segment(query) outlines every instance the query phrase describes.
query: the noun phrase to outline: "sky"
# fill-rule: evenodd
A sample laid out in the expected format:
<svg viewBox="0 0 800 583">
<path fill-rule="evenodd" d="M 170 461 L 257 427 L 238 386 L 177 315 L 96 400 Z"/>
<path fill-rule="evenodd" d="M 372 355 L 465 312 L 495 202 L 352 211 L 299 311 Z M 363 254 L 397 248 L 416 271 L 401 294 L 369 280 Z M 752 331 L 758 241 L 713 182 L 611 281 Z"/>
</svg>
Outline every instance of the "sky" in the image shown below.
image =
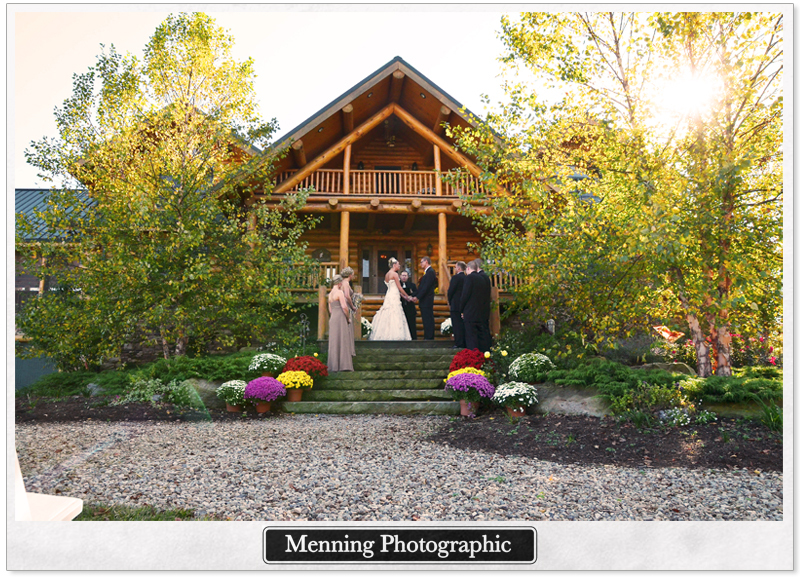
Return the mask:
<svg viewBox="0 0 800 583">
<path fill-rule="evenodd" d="M 204 10 L 235 37 L 234 56 L 240 60 L 253 57 L 257 76 L 255 89 L 264 119 L 276 118 L 280 126 L 275 138 L 282 135 L 398 55 L 479 116 L 485 111 L 480 94 L 488 94 L 494 101 L 502 96 L 499 59 L 504 47 L 497 36 L 502 12 L 493 5 L 440 5 L 430 8 L 423 5 L 366 6 L 288 5 L 273 8 L 239 4 L 228 11 Z M 83 73 L 96 62 L 102 44 L 140 56 L 155 28 L 169 15 L 170 6 L 154 4 L 138 6 L 71 5 L 18 5 L 9 9 L 8 30 L 8 137 L 13 136 L 13 148 L 9 145 L 9 179 L 15 189 L 43 186 L 36 169 L 25 163 L 24 151 L 32 142 L 57 135 L 54 112 L 72 93 L 72 74 Z M 174 13 L 188 8 L 176 6 Z"/>
</svg>

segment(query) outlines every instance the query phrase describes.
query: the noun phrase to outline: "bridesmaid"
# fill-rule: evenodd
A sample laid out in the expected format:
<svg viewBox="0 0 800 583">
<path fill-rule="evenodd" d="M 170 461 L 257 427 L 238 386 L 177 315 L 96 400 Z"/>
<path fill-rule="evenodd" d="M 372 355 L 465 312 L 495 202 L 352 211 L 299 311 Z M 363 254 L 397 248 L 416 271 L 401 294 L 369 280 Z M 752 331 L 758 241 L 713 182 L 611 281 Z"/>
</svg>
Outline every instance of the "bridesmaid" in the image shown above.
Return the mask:
<svg viewBox="0 0 800 583">
<path fill-rule="evenodd" d="M 343 269 L 341 273 L 343 280 L 342 285 L 342 289 L 345 295 L 350 311 L 350 321 L 349 325 L 351 352 L 352 357 L 356 356 L 354 340 L 354 328 L 355 324 L 354 319 L 356 310 L 353 298 L 354 298 L 354 292 L 350 284 L 351 281 L 354 274 L 354 270 L 348 266 Z"/>
<path fill-rule="evenodd" d="M 348 327 L 351 321 L 350 312 L 342 287 L 343 277 L 338 274 L 333 277 L 333 288 L 328 298 L 328 303 L 330 316 L 329 327 L 328 358 L 327 364 L 329 372 L 346 371 L 352 371 L 353 367 L 350 343 L 351 339 Z"/>
</svg>

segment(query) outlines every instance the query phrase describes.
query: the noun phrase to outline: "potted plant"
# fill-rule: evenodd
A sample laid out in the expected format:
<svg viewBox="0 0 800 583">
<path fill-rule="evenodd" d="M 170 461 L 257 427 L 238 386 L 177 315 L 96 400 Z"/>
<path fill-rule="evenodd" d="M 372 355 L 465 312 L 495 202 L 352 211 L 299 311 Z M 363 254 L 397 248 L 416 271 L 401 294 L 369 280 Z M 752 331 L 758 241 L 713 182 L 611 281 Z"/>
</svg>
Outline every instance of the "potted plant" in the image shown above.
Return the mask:
<svg viewBox="0 0 800 583">
<path fill-rule="evenodd" d="M 460 369 L 467 367 L 472 367 L 480 370 L 486 359 L 483 353 L 477 349 L 465 349 L 458 352 L 453 358 L 449 369 L 451 372 Z"/>
<path fill-rule="evenodd" d="M 314 381 L 328 376 L 328 367 L 318 359 L 313 356 L 297 356 L 288 360 L 281 372 L 300 371 L 306 372 Z"/>
<path fill-rule="evenodd" d="M 465 373 L 456 374 L 449 377 L 445 385 L 445 391 L 452 391 L 461 404 L 461 414 L 465 416 L 475 417 L 476 405 L 482 398 L 490 399 L 494 394 L 495 388 L 482 374 L 465 372 Z"/>
<path fill-rule="evenodd" d="M 541 381 L 544 374 L 556 368 L 547 356 L 537 353 L 528 353 L 520 356 L 513 361 L 509 367 L 508 376 L 513 381 L 519 381 L 525 383 L 531 383 Z"/>
<path fill-rule="evenodd" d="M 241 412 L 241 407 L 245 402 L 245 390 L 247 383 L 242 380 L 232 380 L 224 383 L 217 388 L 216 395 L 226 403 L 227 410 L 231 412 Z"/>
<path fill-rule="evenodd" d="M 492 401 L 505 408 L 510 417 L 521 417 L 525 415 L 527 408 L 532 406 L 538 403 L 536 388 L 532 385 L 526 383 L 515 381 L 498 386 L 492 398 Z"/>
<path fill-rule="evenodd" d="M 287 401 L 292 402 L 296 402 L 301 401 L 303 390 L 313 388 L 313 380 L 311 376 L 304 371 L 288 371 L 280 374 L 276 380 L 280 381 L 286 388 L 288 395 Z"/>
<path fill-rule="evenodd" d="M 249 370 L 259 372 L 264 376 L 268 376 L 273 377 L 280 372 L 286 364 L 286 359 L 278 355 L 270 353 L 262 353 L 254 356 L 249 366 Z"/>
<path fill-rule="evenodd" d="M 244 398 L 255 403 L 257 412 L 261 413 L 268 412 L 272 402 L 278 398 L 286 395 L 286 390 L 283 384 L 278 380 L 272 377 L 263 376 L 249 382 L 246 387 L 244 393 Z"/>
<path fill-rule="evenodd" d="M 442 323 L 440 327 L 440 331 L 443 336 L 451 336 L 453 332 L 452 329 L 452 322 L 451 318 L 446 318 Z"/>
</svg>

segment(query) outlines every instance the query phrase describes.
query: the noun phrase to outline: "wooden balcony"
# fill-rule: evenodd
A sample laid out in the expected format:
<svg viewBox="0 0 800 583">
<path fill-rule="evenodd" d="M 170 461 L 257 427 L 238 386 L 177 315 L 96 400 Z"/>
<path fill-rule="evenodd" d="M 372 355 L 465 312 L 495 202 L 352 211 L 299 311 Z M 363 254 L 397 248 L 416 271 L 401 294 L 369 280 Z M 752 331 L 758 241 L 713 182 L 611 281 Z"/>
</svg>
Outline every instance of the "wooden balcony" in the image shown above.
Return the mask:
<svg viewBox="0 0 800 583">
<path fill-rule="evenodd" d="M 349 195 L 358 196 L 372 195 L 417 196 L 441 196 L 453 198 L 487 192 L 475 177 L 466 173 L 460 174 L 452 183 L 446 182 L 443 175 L 441 193 L 436 193 L 436 171 L 396 171 L 374 170 L 351 170 L 349 174 Z M 342 196 L 344 192 L 344 169 L 320 169 L 309 175 L 287 193 L 295 193 L 304 188 L 313 188 L 314 195 L 333 195 Z M 277 185 L 291 177 L 296 171 L 281 172 L 277 177 Z"/>
<path fill-rule="evenodd" d="M 503 272 L 496 272 L 492 273 L 489 269 L 485 269 L 490 278 L 492 286 L 493 287 L 497 288 L 500 293 L 511 293 L 518 287 L 521 281 L 520 277 L 516 275 Z M 456 261 L 450 261 L 447 263 L 450 279 L 455 273 Z"/>
</svg>

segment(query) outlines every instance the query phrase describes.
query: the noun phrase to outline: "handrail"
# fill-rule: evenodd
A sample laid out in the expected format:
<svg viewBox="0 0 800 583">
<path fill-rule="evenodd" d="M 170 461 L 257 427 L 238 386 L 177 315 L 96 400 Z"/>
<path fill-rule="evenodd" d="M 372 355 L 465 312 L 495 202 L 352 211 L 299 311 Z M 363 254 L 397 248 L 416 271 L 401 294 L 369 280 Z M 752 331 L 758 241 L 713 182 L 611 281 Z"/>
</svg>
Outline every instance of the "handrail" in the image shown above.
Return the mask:
<svg viewBox="0 0 800 583">
<path fill-rule="evenodd" d="M 519 287 L 522 278 L 517 275 L 502 271 L 496 272 L 490 272 L 487 270 L 489 276 L 493 287 L 497 287 L 499 292 L 511 291 Z M 455 274 L 456 261 L 447 261 L 447 268 L 451 279 Z"/>
<path fill-rule="evenodd" d="M 349 174 L 349 195 L 378 195 L 429 196 L 436 195 L 436 171 L 351 170 Z M 319 169 L 303 179 L 286 193 L 295 193 L 302 189 L 313 188 L 314 193 L 323 195 L 334 194 L 342 196 L 344 191 L 344 171 L 340 169 Z M 485 189 L 477 179 L 469 174 L 442 173 L 444 177 L 449 174 L 453 178 L 449 181 L 442 181 L 440 196 L 457 197 L 463 194 L 471 194 L 486 193 Z M 278 174 L 276 183 L 280 184 L 295 174 L 298 170 L 290 170 Z"/>
</svg>

